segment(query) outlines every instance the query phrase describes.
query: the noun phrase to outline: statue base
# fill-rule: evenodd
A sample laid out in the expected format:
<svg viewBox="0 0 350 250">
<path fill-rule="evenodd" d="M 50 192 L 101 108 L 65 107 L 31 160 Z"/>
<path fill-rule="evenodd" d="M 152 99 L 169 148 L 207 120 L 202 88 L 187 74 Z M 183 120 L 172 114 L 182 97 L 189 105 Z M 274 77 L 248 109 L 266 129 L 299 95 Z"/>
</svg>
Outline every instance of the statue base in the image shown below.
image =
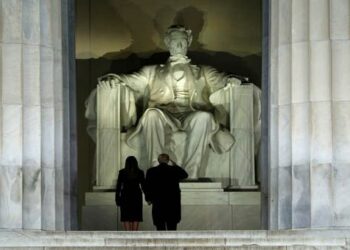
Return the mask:
<svg viewBox="0 0 350 250">
<path fill-rule="evenodd" d="M 178 230 L 251 230 L 260 229 L 260 191 L 225 191 L 220 182 L 184 182 L 180 184 L 181 191 L 182 213 L 182 219 L 178 226 Z M 85 203 L 82 214 L 82 230 L 123 230 L 119 215 L 120 211 L 116 206 L 114 200 L 115 195 L 113 186 L 105 187 L 99 187 L 95 186 L 93 192 L 86 193 L 85 198 Z M 152 207 L 144 201 L 143 212 L 143 222 L 141 222 L 139 230 L 155 230 L 152 220 L 151 211 Z"/>
</svg>

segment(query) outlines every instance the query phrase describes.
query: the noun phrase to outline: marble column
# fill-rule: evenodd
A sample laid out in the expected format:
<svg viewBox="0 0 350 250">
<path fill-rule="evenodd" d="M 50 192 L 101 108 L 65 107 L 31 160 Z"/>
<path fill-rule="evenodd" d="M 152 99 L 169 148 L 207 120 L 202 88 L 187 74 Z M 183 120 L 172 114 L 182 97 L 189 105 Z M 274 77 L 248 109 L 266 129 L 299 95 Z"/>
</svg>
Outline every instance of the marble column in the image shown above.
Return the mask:
<svg viewBox="0 0 350 250">
<path fill-rule="evenodd" d="M 335 227 L 350 226 L 350 149 L 350 0 L 270 0 L 270 128 L 270 154 L 269 229 Z"/>
<path fill-rule="evenodd" d="M 64 163 L 65 157 L 63 147 L 67 141 L 63 130 L 64 122 L 64 105 L 62 49 L 61 0 L 1 0 L 0 6 L 0 117 L 0 228 L 14 228 L 56 230 L 65 229 L 64 188 Z"/>
</svg>

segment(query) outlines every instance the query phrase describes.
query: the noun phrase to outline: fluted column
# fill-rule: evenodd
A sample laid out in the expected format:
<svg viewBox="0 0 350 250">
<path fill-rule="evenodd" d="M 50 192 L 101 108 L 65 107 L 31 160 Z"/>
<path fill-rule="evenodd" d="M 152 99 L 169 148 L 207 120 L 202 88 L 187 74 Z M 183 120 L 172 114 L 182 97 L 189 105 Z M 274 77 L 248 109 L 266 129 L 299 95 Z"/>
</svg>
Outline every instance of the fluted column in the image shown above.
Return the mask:
<svg viewBox="0 0 350 250">
<path fill-rule="evenodd" d="M 270 0 L 270 7 L 270 63 L 270 176 L 269 227 L 273 229 L 331 227 L 350 226 L 350 201 L 347 197 L 350 193 L 350 36 L 350 0 Z"/>
<path fill-rule="evenodd" d="M 61 0 L 1 0 L 0 5 L 0 85 L 1 89 L 0 96 L 0 142 L 0 228 L 18 228 L 51 230 L 64 229 L 64 168 L 63 164 L 64 156 L 63 149 L 64 141 L 63 122 L 64 118 L 63 107 L 62 49 Z"/>
</svg>

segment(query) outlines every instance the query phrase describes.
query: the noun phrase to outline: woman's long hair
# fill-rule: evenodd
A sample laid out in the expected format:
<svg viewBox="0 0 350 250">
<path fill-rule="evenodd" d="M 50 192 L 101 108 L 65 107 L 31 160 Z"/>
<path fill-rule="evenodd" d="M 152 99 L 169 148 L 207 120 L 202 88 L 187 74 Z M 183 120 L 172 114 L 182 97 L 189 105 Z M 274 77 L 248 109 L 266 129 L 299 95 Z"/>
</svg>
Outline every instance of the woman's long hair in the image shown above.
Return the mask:
<svg viewBox="0 0 350 250">
<path fill-rule="evenodd" d="M 138 176 L 138 171 L 139 169 L 137 159 L 133 156 L 128 156 L 126 159 L 125 164 L 126 178 L 130 180 L 132 179 L 136 179 Z"/>
</svg>

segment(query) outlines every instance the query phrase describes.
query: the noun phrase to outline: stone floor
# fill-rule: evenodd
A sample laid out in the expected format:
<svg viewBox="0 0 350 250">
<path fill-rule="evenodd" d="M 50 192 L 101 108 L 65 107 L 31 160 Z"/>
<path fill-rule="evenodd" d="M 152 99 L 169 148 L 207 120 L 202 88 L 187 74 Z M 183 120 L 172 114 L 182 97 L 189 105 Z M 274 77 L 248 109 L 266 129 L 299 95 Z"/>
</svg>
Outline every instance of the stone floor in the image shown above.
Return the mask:
<svg viewBox="0 0 350 250">
<path fill-rule="evenodd" d="M 215 182 L 209 183 L 181 183 L 181 220 L 177 227 L 179 231 L 218 230 L 255 230 L 260 229 L 260 215 L 261 211 L 260 206 L 261 194 L 257 191 L 248 191 L 224 192 L 221 183 Z M 123 230 L 120 220 L 120 209 L 115 206 L 115 192 L 89 192 L 85 194 L 85 204 L 82 211 L 82 229 L 86 231 L 112 231 Z M 151 231 L 155 229 L 152 219 L 151 207 L 144 200 L 143 213 L 143 221 L 140 225 L 140 230 Z"/>
<path fill-rule="evenodd" d="M 0 230 L 0 249 L 24 249 L 28 250 L 45 249 L 77 249 L 81 250 L 86 249 L 182 249 L 268 249 L 281 249 L 285 250 L 298 249 L 350 249 L 350 229 L 343 229 L 323 230 L 291 230 L 269 231 L 260 230 L 240 231 L 198 231 L 164 232 L 155 232 L 141 231 L 137 232 L 91 231 L 75 231 L 63 232 L 55 231 L 9 230 Z"/>
</svg>

